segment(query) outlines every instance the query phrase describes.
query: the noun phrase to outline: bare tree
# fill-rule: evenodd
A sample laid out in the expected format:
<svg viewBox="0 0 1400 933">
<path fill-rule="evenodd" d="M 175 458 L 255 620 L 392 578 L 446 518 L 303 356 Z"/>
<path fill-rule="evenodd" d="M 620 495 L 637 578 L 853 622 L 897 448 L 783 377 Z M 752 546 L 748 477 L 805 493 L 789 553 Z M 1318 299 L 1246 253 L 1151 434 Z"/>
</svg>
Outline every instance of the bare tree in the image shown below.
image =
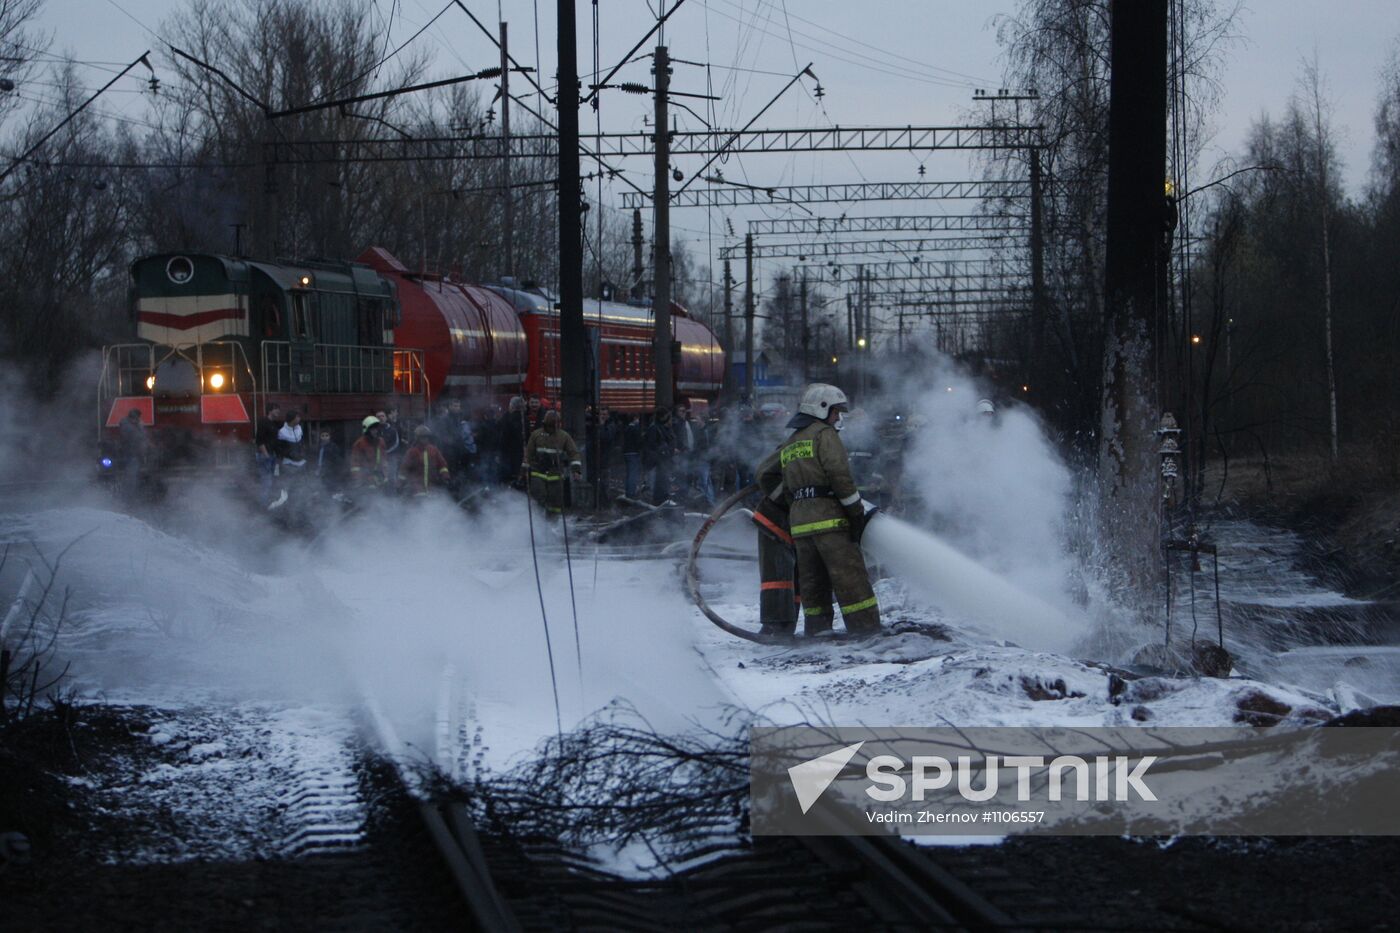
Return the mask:
<svg viewBox="0 0 1400 933">
<path fill-rule="evenodd" d="M 1302 107 L 1308 116 L 1312 132 L 1313 163 L 1318 194 L 1317 199 L 1322 260 L 1324 336 L 1329 414 L 1331 460 L 1336 464 L 1339 455 L 1337 387 L 1333 336 L 1333 290 L 1330 204 L 1332 200 L 1330 166 L 1335 158 L 1335 147 L 1331 126 L 1332 105 L 1327 96 L 1324 79 L 1319 68 L 1317 54 L 1315 50 L 1312 57 L 1303 61 L 1301 80 Z"/>
<path fill-rule="evenodd" d="M 0 125 L 23 104 L 13 91 L 21 87 L 37 73 L 36 57 L 44 54 L 48 47 L 48 39 L 33 28 L 33 23 L 43 4 L 43 0 L 0 0 L 0 87 L 8 87 L 0 93 Z"/>
</svg>

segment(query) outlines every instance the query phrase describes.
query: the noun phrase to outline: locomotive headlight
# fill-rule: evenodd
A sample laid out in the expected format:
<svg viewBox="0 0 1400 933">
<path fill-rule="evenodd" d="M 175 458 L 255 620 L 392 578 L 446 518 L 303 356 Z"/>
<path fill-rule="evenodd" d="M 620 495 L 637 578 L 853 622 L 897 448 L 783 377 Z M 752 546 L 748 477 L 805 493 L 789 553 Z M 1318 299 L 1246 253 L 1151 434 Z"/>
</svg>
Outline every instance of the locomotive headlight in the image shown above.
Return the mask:
<svg viewBox="0 0 1400 933">
<path fill-rule="evenodd" d="M 218 392 L 225 384 L 225 378 L 222 373 L 216 372 L 209 376 L 208 382 L 211 389 Z"/>
<path fill-rule="evenodd" d="M 145 385 L 148 391 L 153 390 L 155 383 L 155 378 L 154 374 L 147 376 L 145 381 Z"/>
</svg>

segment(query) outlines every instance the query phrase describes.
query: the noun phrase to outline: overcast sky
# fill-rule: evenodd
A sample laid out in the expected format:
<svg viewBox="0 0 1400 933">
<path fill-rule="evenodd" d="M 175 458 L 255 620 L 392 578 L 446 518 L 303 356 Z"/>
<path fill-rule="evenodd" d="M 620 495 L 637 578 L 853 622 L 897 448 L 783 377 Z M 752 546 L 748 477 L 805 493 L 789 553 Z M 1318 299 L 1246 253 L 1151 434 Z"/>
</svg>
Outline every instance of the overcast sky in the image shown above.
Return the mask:
<svg viewBox="0 0 1400 933">
<path fill-rule="evenodd" d="M 953 124 L 966 121 L 974 87 L 998 88 L 1003 65 L 996 39 L 997 16 L 1015 10 L 1016 0 L 687 0 L 665 28 L 672 57 L 712 66 L 676 65 L 673 89 L 721 94 L 712 117 L 722 126 L 743 125 L 799 68 L 811 61 L 826 95 L 817 102 L 810 80 L 789 92 L 758 124 L 771 127 L 880 124 Z M 1281 111 L 1295 85 L 1300 59 L 1316 50 L 1334 102 L 1348 189 L 1359 192 L 1369 172 L 1378 74 L 1400 35 L 1400 0 L 1256 0 L 1240 14 L 1241 41 L 1231 52 L 1210 162 L 1236 148 L 1260 113 Z M 93 86 L 100 84 L 112 62 L 129 61 L 146 48 L 157 48 L 162 25 L 183 4 L 177 0 L 47 0 L 41 26 L 53 37 L 53 48 L 89 63 Z M 917 180 L 919 164 L 926 164 L 928 180 L 967 178 L 968 160 L 958 153 L 841 155 L 751 155 L 724 165 L 725 177 L 765 184 Z M 545 76 L 554 73 L 556 31 L 553 0 L 466 0 L 473 11 L 490 26 L 501 16 L 511 23 L 512 52 L 524 65 L 536 63 L 535 15 L 538 7 L 540 66 Z M 436 52 L 435 76 L 443 77 L 492 66 L 497 54 L 487 38 L 455 7 L 446 10 L 415 42 Z M 600 59 L 606 70 L 642 36 L 654 18 L 645 0 L 601 0 Z M 443 9 L 443 0 L 373 0 L 379 22 L 388 21 L 389 48 L 407 39 Z M 615 92 L 604 97 L 601 115 L 604 130 L 642 129 L 650 99 Z M 677 212 L 674 223 L 704 253 L 721 238 L 724 215 L 693 209 Z M 102 100 L 103 110 L 140 118 L 145 75 L 135 74 Z M 580 70 L 593 70 L 592 5 L 579 0 Z M 616 79 L 650 83 L 649 61 L 628 65 Z M 626 165 L 635 181 L 646 185 L 650 163 L 632 158 Z M 680 114 L 683 128 L 701 128 L 695 117 Z M 688 175 L 702 160 L 677 160 Z M 733 216 L 734 222 L 760 214 L 752 209 Z M 30 96 L 52 95 L 52 88 L 37 87 Z M 585 111 L 584 127 L 593 127 L 593 115 Z M 709 120 L 701 101 L 691 102 Z"/>
</svg>

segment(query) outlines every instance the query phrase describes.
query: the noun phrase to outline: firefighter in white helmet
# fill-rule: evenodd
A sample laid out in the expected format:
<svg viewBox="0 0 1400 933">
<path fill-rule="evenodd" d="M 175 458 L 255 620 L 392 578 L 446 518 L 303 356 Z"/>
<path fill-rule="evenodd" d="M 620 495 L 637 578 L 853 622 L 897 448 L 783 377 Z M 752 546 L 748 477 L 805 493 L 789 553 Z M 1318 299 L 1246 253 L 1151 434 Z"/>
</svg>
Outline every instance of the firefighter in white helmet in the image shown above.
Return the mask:
<svg viewBox="0 0 1400 933">
<path fill-rule="evenodd" d="M 879 610 L 859 544 L 866 518 L 863 502 L 852 475 L 845 448 L 838 435 L 842 418 L 849 407 L 847 396 L 835 386 L 817 383 L 806 388 L 797 413 L 787 425 L 795 430 L 779 451 L 783 487 L 790 502 L 789 531 L 794 543 L 805 630 L 809 636 L 831 631 L 834 619 L 832 600 L 833 590 L 848 633 L 869 634 L 880 630 Z"/>
</svg>

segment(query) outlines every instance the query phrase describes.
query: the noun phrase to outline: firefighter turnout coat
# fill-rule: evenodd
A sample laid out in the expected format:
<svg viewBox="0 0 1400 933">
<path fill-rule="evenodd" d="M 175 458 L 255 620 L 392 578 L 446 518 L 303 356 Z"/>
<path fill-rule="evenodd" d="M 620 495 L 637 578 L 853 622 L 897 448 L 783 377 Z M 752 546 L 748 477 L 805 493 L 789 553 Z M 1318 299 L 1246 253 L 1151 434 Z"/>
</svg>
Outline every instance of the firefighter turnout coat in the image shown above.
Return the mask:
<svg viewBox="0 0 1400 933">
<path fill-rule="evenodd" d="M 825 421 L 814 420 L 796 430 L 779 450 L 783 486 L 790 502 L 789 531 L 794 543 L 806 633 L 813 634 L 832 628 L 832 597 L 834 593 L 849 633 L 873 632 L 880 628 L 878 605 L 852 524 L 861 521 L 865 510 L 837 430 Z"/>
<path fill-rule="evenodd" d="M 532 495 L 551 513 L 560 513 L 564 504 L 564 470 L 582 470 L 581 457 L 572 436 L 559 427 L 550 432 L 541 426 L 531 434 L 525 446 L 524 459 L 529 471 L 529 487 Z"/>
<path fill-rule="evenodd" d="M 426 496 L 435 485 L 446 486 L 450 478 L 450 472 L 444 456 L 436 446 L 430 443 L 415 443 L 408 450 L 400 464 L 398 472 L 399 479 L 404 485 L 405 491 L 410 490 L 414 496 Z"/>
<path fill-rule="evenodd" d="M 382 486 L 388 479 L 388 466 L 385 454 L 385 446 L 382 438 L 362 434 L 351 447 L 350 468 L 352 486 Z"/>
<path fill-rule="evenodd" d="M 753 510 L 752 518 L 758 530 L 758 556 L 760 576 L 760 620 L 764 634 L 795 634 L 800 597 L 796 585 L 794 546 L 788 530 L 788 501 L 783 484 L 779 451 L 776 450 L 755 467 L 755 475 L 762 497 Z"/>
</svg>

